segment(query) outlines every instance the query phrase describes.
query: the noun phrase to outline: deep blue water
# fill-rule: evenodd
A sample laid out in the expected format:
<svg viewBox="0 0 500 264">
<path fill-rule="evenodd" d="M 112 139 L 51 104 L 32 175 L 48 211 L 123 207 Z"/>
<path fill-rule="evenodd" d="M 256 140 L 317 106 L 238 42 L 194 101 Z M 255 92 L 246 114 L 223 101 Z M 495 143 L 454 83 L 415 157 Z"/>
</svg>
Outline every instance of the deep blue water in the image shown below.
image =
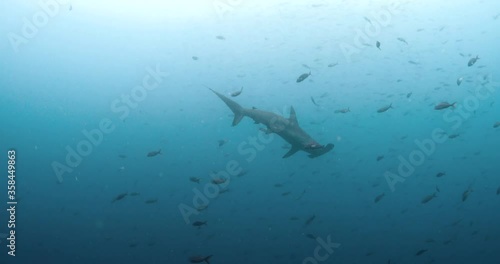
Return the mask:
<svg viewBox="0 0 500 264">
<path fill-rule="evenodd" d="M 500 181 L 499 176 L 500 119 L 499 86 L 500 2 L 492 0 L 474 1 L 262 1 L 239 0 L 173 1 L 7 1 L 0 2 L 0 55 L 1 155 L 2 184 L 0 226 L 0 263 L 189 263 L 189 257 L 212 255 L 209 263 L 500 263 Z M 232 127 L 233 113 L 207 86 L 221 93 L 248 109 L 255 108 L 288 117 L 293 105 L 300 126 L 320 144 L 334 143 L 334 150 L 312 160 L 303 151 L 283 160 L 291 146 L 276 134 L 266 134 L 247 116 L 236 126 Z M 15 228 L 8 228 L 8 150 L 15 150 Z M 15 230 L 15 253 L 8 248 L 7 234 Z M 442 102 L 457 103 L 441 111 L 434 108 Z M 312 72 L 302 83 L 295 80 L 302 74 Z M 226 180 L 221 184 L 213 184 L 214 177 Z M 200 227 L 192 226 L 197 221 L 207 222 Z M 238 97 L 229 96 L 243 87 Z M 376 111 L 391 105 L 386 112 Z"/>
</svg>

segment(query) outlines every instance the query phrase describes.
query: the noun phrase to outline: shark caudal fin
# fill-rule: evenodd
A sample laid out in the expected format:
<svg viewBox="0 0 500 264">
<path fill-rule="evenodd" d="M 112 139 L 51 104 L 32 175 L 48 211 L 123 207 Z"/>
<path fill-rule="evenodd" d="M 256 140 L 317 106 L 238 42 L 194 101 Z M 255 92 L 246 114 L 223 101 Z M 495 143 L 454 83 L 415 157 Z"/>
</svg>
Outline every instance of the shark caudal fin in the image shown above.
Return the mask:
<svg viewBox="0 0 500 264">
<path fill-rule="evenodd" d="M 210 88 L 209 89 L 213 92 L 231 109 L 234 114 L 234 118 L 232 124 L 232 126 L 236 126 L 242 119 L 245 115 L 244 112 L 244 108 L 234 101 Z"/>
<path fill-rule="evenodd" d="M 314 149 L 312 152 L 308 152 L 311 154 L 307 156 L 310 158 L 315 158 L 327 153 L 328 152 L 334 148 L 334 144 L 329 143 L 321 148 Z"/>
</svg>

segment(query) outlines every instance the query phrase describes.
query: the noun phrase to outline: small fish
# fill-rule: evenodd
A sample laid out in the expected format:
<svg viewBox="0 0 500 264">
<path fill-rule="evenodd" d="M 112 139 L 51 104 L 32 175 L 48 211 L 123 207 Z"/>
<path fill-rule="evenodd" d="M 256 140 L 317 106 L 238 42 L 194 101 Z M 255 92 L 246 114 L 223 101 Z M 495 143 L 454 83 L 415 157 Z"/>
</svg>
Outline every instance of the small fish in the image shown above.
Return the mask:
<svg viewBox="0 0 500 264">
<path fill-rule="evenodd" d="M 190 177 L 189 180 L 191 181 L 199 184 L 201 180 L 200 178 L 196 177 Z"/>
<path fill-rule="evenodd" d="M 72 4 L 71 6 L 70 4 L 68 10 L 71 11 L 73 10 Z"/>
<path fill-rule="evenodd" d="M 372 24 L 371 20 L 365 16 L 364 17 L 363 16 L 364 20 L 371 24 Z"/>
<path fill-rule="evenodd" d="M 193 222 L 192 226 L 194 226 L 199 228 L 204 225 L 207 225 L 207 221 L 197 221 Z"/>
<path fill-rule="evenodd" d="M 192 56 L 192 59 L 196 61 L 196 60 L 200 59 L 196 56 Z"/>
<path fill-rule="evenodd" d="M 236 97 L 240 95 L 242 93 L 243 89 L 243 87 L 240 87 L 242 88 L 238 91 L 233 92 L 230 94 L 232 97 Z"/>
<path fill-rule="evenodd" d="M 208 208 L 208 205 L 200 205 L 195 209 L 198 211 L 202 211 Z"/>
<path fill-rule="evenodd" d="M 221 35 L 216 36 L 216 38 L 220 40 L 225 40 L 225 37 Z"/>
<path fill-rule="evenodd" d="M 137 192 L 132 192 L 131 194 L 130 192 L 130 196 L 138 196 L 141 194 Z"/>
<path fill-rule="evenodd" d="M 464 78 L 463 77 L 459 77 L 456 82 L 458 87 L 459 85 L 460 87 L 460 85 L 462 82 Z"/>
<path fill-rule="evenodd" d="M 115 202 L 121 200 L 127 196 L 128 194 L 128 192 L 124 192 L 126 193 L 122 193 L 116 196 L 112 201 L 113 202 Z"/>
<path fill-rule="evenodd" d="M 414 255 L 419 256 L 428 251 L 427 249 L 422 249 L 420 250 Z"/>
<path fill-rule="evenodd" d="M 328 64 L 328 67 L 334 67 L 338 65 L 338 63 L 332 63 Z"/>
<path fill-rule="evenodd" d="M 421 201 L 422 204 L 426 204 L 427 203 L 436 197 L 437 197 L 435 192 L 434 194 L 433 192 L 433 194 L 428 195 L 424 197 Z"/>
<path fill-rule="evenodd" d="M 500 122 L 496 122 L 493 126 L 493 128 L 497 128 L 500 127 Z"/>
<path fill-rule="evenodd" d="M 472 58 L 471 58 L 468 63 L 468 67 L 470 67 L 474 65 L 477 61 L 477 60 L 481 59 L 477 56 Z"/>
<path fill-rule="evenodd" d="M 123 154 L 119 154 L 118 157 L 123 159 L 126 158 L 127 158 L 127 156 Z"/>
<path fill-rule="evenodd" d="M 292 192 L 289 191 L 287 192 L 285 192 L 281 194 L 282 196 L 286 196 L 290 194 Z"/>
<path fill-rule="evenodd" d="M 407 62 L 414 65 L 418 65 L 421 64 L 412 60 L 410 60 Z"/>
<path fill-rule="evenodd" d="M 378 157 L 377 155 L 376 161 L 380 161 L 380 160 L 384 159 L 384 155 L 379 155 Z"/>
<path fill-rule="evenodd" d="M 499 187 L 496 192 L 496 195 L 500 195 L 500 187 Z"/>
<path fill-rule="evenodd" d="M 383 107 L 377 110 L 377 113 L 382 113 L 387 111 L 392 108 L 393 108 L 392 106 L 392 102 L 391 104 Z"/>
<path fill-rule="evenodd" d="M 408 45 L 407 41 L 403 38 L 399 37 L 396 39 Z"/>
<path fill-rule="evenodd" d="M 436 191 L 439 192 L 440 192 L 440 190 L 438 186 L 436 186 Z"/>
<path fill-rule="evenodd" d="M 380 50 L 382 50 L 380 48 L 381 44 L 378 40 L 376 43 L 376 47 Z"/>
<path fill-rule="evenodd" d="M 410 92 L 405 96 L 408 98 L 410 98 L 412 96 L 412 92 Z"/>
<path fill-rule="evenodd" d="M 311 71 L 308 73 L 304 73 L 299 76 L 296 81 L 298 83 L 299 83 L 303 81 L 311 75 Z"/>
<path fill-rule="evenodd" d="M 436 174 L 436 177 L 441 177 L 446 175 L 446 172 L 440 172 Z"/>
<path fill-rule="evenodd" d="M 385 195 L 385 193 L 383 193 L 375 197 L 374 202 L 374 203 L 378 203 Z"/>
<path fill-rule="evenodd" d="M 469 187 L 466 191 L 463 192 L 462 197 L 462 202 L 465 202 L 468 198 L 468 197 L 472 191 L 473 190 Z"/>
<path fill-rule="evenodd" d="M 161 149 L 157 150 L 159 151 L 152 151 L 147 154 L 147 157 L 153 157 L 157 155 L 161 154 Z"/>
<path fill-rule="evenodd" d="M 307 226 L 313 222 L 315 218 L 315 215 L 312 215 L 312 216 L 308 218 L 304 224 L 304 226 Z"/>
<path fill-rule="evenodd" d="M 441 110 L 451 107 L 455 107 L 456 103 L 457 102 L 455 102 L 451 104 L 447 102 L 442 102 L 440 103 L 433 108 L 436 110 Z"/>
<path fill-rule="evenodd" d="M 306 234 L 306 238 L 307 237 L 311 239 L 316 240 L 317 236 L 316 236 L 312 234 Z"/>
<path fill-rule="evenodd" d="M 226 143 L 228 142 L 228 140 L 223 139 L 216 141 L 218 142 L 218 146 L 221 147 Z"/>
<path fill-rule="evenodd" d="M 311 100 L 314 105 L 319 106 L 315 101 L 313 97 L 311 95 Z"/>
<path fill-rule="evenodd" d="M 454 139 L 460 136 L 459 134 L 452 134 L 447 137 L 450 139 Z"/>
<path fill-rule="evenodd" d="M 214 178 L 211 182 L 214 184 L 222 184 L 226 182 L 228 180 L 225 178 L 217 177 L 219 178 Z"/>
<path fill-rule="evenodd" d="M 193 256 L 189 258 L 190 263 L 198 263 L 207 262 L 205 263 L 210 264 L 209 259 L 210 261 L 210 258 L 214 255 L 210 255 L 205 257 L 203 256 Z"/>
<path fill-rule="evenodd" d="M 351 108 L 347 108 L 343 109 L 339 109 L 334 111 L 334 113 L 346 113 L 351 112 L 350 109 Z"/>
<path fill-rule="evenodd" d="M 158 199 L 156 198 L 152 198 L 154 199 L 149 199 L 145 201 L 146 204 L 150 204 L 157 203 Z"/>
</svg>

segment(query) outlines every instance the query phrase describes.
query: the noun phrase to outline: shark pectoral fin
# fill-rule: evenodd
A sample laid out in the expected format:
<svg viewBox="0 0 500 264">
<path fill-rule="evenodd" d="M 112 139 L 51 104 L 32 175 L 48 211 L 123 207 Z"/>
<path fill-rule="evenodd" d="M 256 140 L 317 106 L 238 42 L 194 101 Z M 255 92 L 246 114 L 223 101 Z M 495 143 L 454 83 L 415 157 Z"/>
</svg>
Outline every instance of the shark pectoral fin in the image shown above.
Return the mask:
<svg viewBox="0 0 500 264">
<path fill-rule="evenodd" d="M 235 111 L 235 115 L 232 123 L 232 126 L 236 126 L 242 119 L 245 116 L 241 113 L 236 113 Z"/>
<path fill-rule="evenodd" d="M 296 146 L 293 146 L 292 144 L 292 148 L 281 158 L 287 158 L 291 156 L 296 153 L 296 152 L 300 150 L 300 148 Z"/>
<path fill-rule="evenodd" d="M 314 158 L 322 155 L 325 154 L 334 148 L 334 144 L 327 144 L 322 148 L 316 149 L 309 155 L 307 156 L 310 158 Z"/>
</svg>

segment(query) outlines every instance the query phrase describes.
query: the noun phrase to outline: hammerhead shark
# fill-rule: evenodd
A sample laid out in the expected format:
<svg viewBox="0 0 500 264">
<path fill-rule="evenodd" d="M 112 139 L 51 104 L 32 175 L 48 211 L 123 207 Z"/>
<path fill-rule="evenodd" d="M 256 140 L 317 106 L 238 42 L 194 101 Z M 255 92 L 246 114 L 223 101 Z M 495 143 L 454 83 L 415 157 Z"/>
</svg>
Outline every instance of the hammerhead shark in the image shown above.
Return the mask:
<svg viewBox="0 0 500 264">
<path fill-rule="evenodd" d="M 310 136 L 299 126 L 293 105 L 290 110 L 290 115 L 288 119 L 274 113 L 261 110 L 254 108 L 244 108 L 234 101 L 210 88 L 231 110 L 235 115 L 231 126 L 235 126 L 246 116 L 254 120 L 256 124 L 262 124 L 266 126 L 266 129 L 261 129 L 266 133 L 275 133 L 278 135 L 291 145 L 291 149 L 282 158 L 288 158 L 300 150 L 309 153 L 309 158 L 314 158 L 322 155 L 328 152 L 334 148 L 334 144 L 321 145 Z"/>
</svg>

